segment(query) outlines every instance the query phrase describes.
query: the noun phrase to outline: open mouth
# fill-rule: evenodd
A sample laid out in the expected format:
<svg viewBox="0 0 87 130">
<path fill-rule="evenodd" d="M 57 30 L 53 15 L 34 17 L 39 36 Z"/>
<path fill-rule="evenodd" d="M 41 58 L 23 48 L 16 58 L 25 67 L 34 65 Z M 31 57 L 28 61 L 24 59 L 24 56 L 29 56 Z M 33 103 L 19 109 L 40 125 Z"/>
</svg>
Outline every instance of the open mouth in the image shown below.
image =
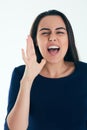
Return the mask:
<svg viewBox="0 0 87 130">
<path fill-rule="evenodd" d="M 60 47 L 53 45 L 51 46 L 49 46 L 47 50 L 48 50 L 48 52 L 52 55 L 54 55 L 58 53 L 60 49 Z"/>
</svg>

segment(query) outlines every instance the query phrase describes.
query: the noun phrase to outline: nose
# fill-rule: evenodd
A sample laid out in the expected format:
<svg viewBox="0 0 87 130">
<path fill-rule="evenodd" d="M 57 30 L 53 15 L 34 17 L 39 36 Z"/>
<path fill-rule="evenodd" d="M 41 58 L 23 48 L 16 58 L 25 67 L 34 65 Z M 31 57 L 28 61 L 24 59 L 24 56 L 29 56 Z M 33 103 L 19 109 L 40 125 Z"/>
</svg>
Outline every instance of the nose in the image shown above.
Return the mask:
<svg viewBox="0 0 87 130">
<path fill-rule="evenodd" d="M 56 41 L 56 36 L 53 34 L 51 34 L 48 39 L 48 40 L 52 42 L 53 40 L 53 42 Z"/>
</svg>

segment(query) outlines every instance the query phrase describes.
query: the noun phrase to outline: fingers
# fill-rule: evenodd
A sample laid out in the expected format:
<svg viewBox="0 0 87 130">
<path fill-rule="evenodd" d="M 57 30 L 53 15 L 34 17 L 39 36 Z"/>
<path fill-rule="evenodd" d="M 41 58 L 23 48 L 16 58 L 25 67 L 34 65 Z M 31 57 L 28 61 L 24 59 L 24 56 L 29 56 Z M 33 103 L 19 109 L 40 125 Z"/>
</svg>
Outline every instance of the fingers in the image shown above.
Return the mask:
<svg viewBox="0 0 87 130">
<path fill-rule="evenodd" d="M 24 50 L 25 49 L 21 49 L 22 53 L 22 58 L 24 61 L 26 65 L 28 63 L 27 60 Z"/>
<path fill-rule="evenodd" d="M 42 67 L 46 64 L 46 60 L 44 59 L 42 59 L 39 65 L 40 65 L 41 68 L 44 68 Z"/>
<path fill-rule="evenodd" d="M 34 55 L 35 55 L 35 51 L 33 41 L 31 37 L 32 36 L 28 36 L 27 41 L 26 39 L 27 44 L 26 49 L 26 54 L 28 58 L 31 58 L 33 54 Z"/>
<path fill-rule="evenodd" d="M 35 60 L 36 62 L 36 56 L 34 46 L 33 41 L 31 37 L 32 36 L 28 36 L 27 40 L 26 38 L 27 43 L 26 48 L 26 54 L 23 48 L 21 51 L 22 51 L 22 57 L 26 65 L 28 65 L 31 60 Z"/>
</svg>

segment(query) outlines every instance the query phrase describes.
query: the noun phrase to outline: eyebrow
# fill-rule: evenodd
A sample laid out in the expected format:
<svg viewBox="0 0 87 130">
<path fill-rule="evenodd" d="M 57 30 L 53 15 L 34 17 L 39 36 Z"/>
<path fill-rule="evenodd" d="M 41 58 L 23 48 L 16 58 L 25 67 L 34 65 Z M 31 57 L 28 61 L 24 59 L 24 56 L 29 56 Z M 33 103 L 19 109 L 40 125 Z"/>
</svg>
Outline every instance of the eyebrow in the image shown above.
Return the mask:
<svg viewBox="0 0 87 130">
<path fill-rule="evenodd" d="M 65 30 L 67 29 L 63 27 L 59 27 L 54 30 L 61 30 L 61 29 Z M 47 30 L 49 31 L 51 29 L 47 28 L 42 28 L 38 31 Z"/>
<path fill-rule="evenodd" d="M 61 29 L 65 30 L 67 29 L 63 27 L 60 27 L 56 28 L 56 30 L 60 30 Z"/>
</svg>

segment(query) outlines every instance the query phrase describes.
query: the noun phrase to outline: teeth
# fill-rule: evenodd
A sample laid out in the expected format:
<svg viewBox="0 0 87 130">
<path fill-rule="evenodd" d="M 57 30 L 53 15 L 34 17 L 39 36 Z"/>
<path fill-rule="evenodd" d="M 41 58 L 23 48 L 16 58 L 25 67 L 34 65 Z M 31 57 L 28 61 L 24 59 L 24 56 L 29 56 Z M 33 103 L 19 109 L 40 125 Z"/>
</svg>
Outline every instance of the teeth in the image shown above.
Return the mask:
<svg viewBox="0 0 87 130">
<path fill-rule="evenodd" d="M 58 49 L 60 47 L 56 46 L 52 45 L 54 46 L 49 46 L 48 49 Z"/>
</svg>

